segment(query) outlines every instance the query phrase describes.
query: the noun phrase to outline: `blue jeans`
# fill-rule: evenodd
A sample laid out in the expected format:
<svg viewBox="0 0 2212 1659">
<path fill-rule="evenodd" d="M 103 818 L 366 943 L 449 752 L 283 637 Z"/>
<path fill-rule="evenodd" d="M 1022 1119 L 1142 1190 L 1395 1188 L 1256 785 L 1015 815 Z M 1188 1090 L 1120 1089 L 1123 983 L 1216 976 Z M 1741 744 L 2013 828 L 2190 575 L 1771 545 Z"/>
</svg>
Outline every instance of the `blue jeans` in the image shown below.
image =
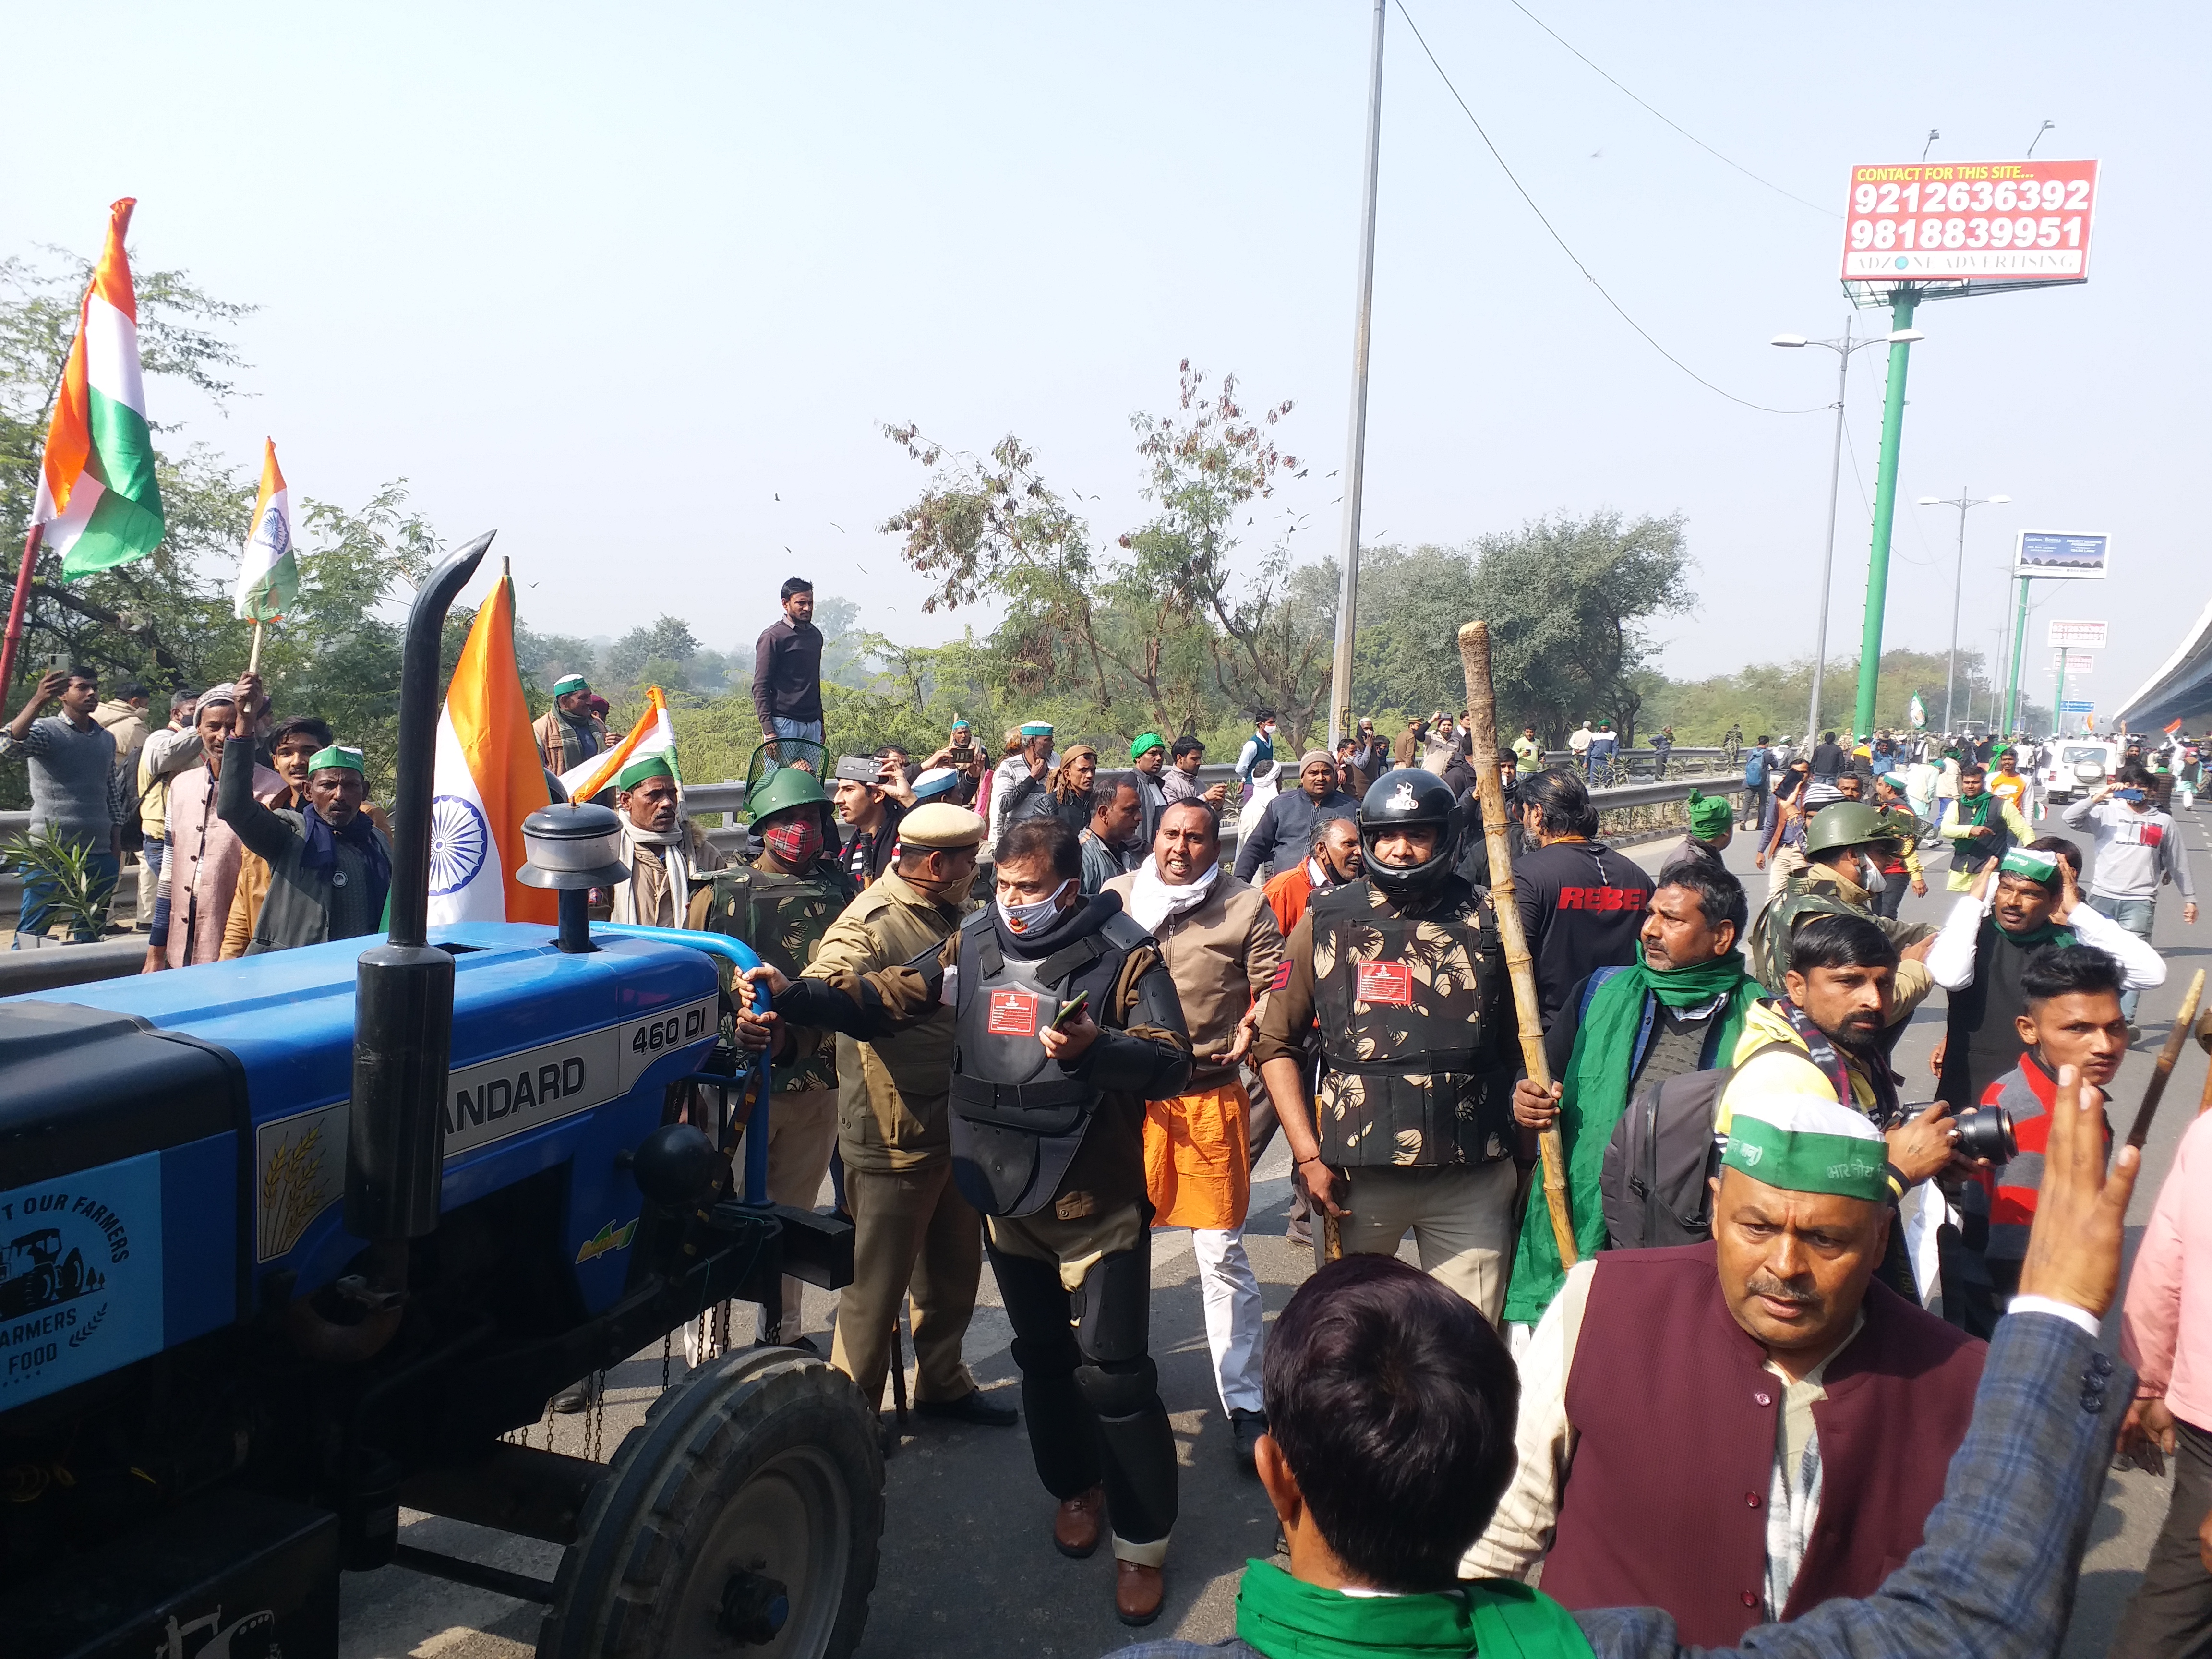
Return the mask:
<svg viewBox="0 0 2212 1659">
<path fill-rule="evenodd" d="M 44 936 L 54 919 L 56 888 L 44 873 L 24 870 L 24 884 L 16 932 L 19 937 L 10 948 L 20 948 L 20 935 Z M 94 852 L 88 855 L 88 865 L 104 907 L 106 897 L 112 895 L 119 878 L 120 857 L 113 852 Z M 88 932 L 81 923 L 72 923 L 72 938 L 77 942 L 88 942 L 100 936 L 98 925 Z"/>
<path fill-rule="evenodd" d="M 770 716 L 777 739 L 800 739 L 819 744 L 824 741 L 824 729 L 823 721 L 802 721 L 779 716 Z M 782 763 L 780 748 L 771 748 L 764 761 L 762 775 L 763 781 L 773 775 Z"/>
<path fill-rule="evenodd" d="M 2092 894 L 2087 901 L 2093 908 L 2118 924 L 2124 930 L 2148 943 L 2151 940 L 2156 900 L 2118 898 Z M 2135 1022 L 2139 992 L 2130 988 L 2121 994 L 2121 1012 L 2131 1025 Z"/>
</svg>

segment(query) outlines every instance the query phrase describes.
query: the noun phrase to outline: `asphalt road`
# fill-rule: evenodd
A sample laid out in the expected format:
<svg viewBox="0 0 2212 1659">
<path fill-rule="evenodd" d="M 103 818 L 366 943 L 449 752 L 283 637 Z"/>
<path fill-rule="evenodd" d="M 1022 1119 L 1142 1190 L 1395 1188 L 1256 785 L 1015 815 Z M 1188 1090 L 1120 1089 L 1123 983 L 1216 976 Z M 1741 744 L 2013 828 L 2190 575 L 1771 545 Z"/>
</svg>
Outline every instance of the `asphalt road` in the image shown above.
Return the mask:
<svg viewBox="0 0 2212 1659">
<path fill-rule="evenodd" d="M 1090 1659 L 1133 1640 L 1111 1613 L 1112 1567 L 1105 1551 L 1085 1563 L 1060 1559 L 1049 1543 L 1051 1502 L 1036 1484 L 1022 1430 L 954 1429 L 915 1419 L 887 1468 L 887 1528 L 862 1655 L 871 1658 Z M 1145 1634 L 1212 1642 L 1232 1634 L 1234 1592 L 1244 1559 L 1272 1550 L 1274 1524 L 1260 1488 L 1236 1473 L 1208 1366 L 1194 1267 L 1186 1234 L 1164 1231 L 1155 1239 L 1153 1346 L 1184 1471 L 1165 1615 Z M 342 1595 L 343 1659 L 514 1659 L 533 1650 L 540 1609 L 528 1604 L 391 1568 L 344 1579 Z M 2065 1659 L 2101 1655 L 2165 1514 L 2168 1482 L 2133 1471 L 2112 1475 L 2092 1534 Z M 2160 906 L 2155 941 L 2170 963 L 2169 983 L 2142 999 L 2143 1039 L 2114 1085 L 2120 1108 L 2130 1115 L 2191 973 L 2212 963 L 2212 921 L 2185 928 L 2175 895 Z M 1272 1317 L 1310 1268 L 1310 1258 L 1283 1240 L 1289 1200 L 1287 1159 L 1279 1142 L 1257 1171 L 1247 1243 Z M 557 1563 L 557 1548 L 411 1512 L 404 1517 L 405 1540 L 550 1578 Z M 2204 1081 L 2205 1058 L 2190 1044 L 2148 1146 L 2145 1172 L 2130 1213 L 2130 1243 L 2140 1231 Z M 1007 1324 L 988 1270 L 965 1352 L 981 1385 L 1011 1401 L 1018 1398 Z M 600 1455 L 610 1455 L 660 1386 L 661 1359 L 657 1351 L 611 1373 Z M 1927 1061 L 1943 1020 L 1940 992 L 1920 1011 L 1897 1049 L 1911 1093 L 1932 1094 Z M 2212 882 L 2204 816 L 2190 818 L 2183 830 L 2197 878 Z M 589 1427 L 582 1417 L 550 1419 L 555 1448 L 582 1455 Z M 1938 868 L 1927 899 L 1906 898 L 1904 915 L 1938 922 L 1948 908 Z M 1765 889 L 1741 843 L 1729 854 L 1757 899 Z M 809 1291 L 809 1328 L 825 1333 L 832 1298 Z M 1669 843 L 1655 842 L 1631 851 L 1655 869 Z"/>
</svg>

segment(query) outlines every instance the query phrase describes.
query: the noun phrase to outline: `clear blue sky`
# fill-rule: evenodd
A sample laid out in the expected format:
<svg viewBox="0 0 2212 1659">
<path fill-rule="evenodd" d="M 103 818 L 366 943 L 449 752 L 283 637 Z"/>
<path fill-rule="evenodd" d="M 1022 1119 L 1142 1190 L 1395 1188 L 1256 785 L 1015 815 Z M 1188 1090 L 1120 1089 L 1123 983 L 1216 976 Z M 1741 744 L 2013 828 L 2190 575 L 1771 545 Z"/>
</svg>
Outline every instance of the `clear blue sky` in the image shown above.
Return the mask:
<svg viewBox="0 0 2212 1659">
<path fill-rule="evenodd" d="M 0 246 L 94 250 L 109 198 L 138 196 L 137 252 L 262 309 L 244 331 L 253 399 L 216 418 L 155 382 L 153 411 L 246 465 L 272 433 L 295 491 L 353 504 L 398 475 L 449 538 L 497 526 L 540 629 L 608 635 L 673 610 L 720 648 L 750 641 L 794 568 L 892 635 L 935 640 L 967 618 L 927 617 L 879 522 L 920 480 L 874 423 L 913 419 L 941 441 L 979 448 L 1016 429 L 1109 541 L 1141 514 L 1127 415 L 1170 400 L 1179 358 L 1238 374 L 1255 399 L 1297 398 L 1285 440 L 1314 466 L 1285 500 L 1310 556 L 1334 551 L 1346 416 L 1369 9 L 1362 3 L 1182 3 L 1111 6 L 156 7 L 33 10 L 10 24 L 13 61 L 48 66 L 28 137 L 0 183 Z M 1931 125 L 1947 160 L 2015 158 L 2048 117 L 2039 153 L 2105 162 L 2089 285 L 1925 307 L 1911 371 L 1902 495 L 2011 494 L 2017 505 L 1978 510 L 1968 549 L 1965 641 L 1992 647 L 2004 599 L 1997 563 L 2020 526 L 2112 531 L 2117 575 L 2041 604 L 2040 615 L 2108 617 L 2114 630 L 2089 689 L 2109 708 L 2162 659 L 2206 597 L 2195 489 L 2206 439 L 2202 75 L 2212 29 L 2203 8 L 1950 4 L 1896 19 L 1808 7 L 1530 0 L 1533 10 L 1638 94 L 1733 158 L 1799 195 L 1840 208 L 1850 163 L 1917 159 Z M 1672 672 L 1713 672 L 1809 649 L 1831 425 L 1741 410 L 1683 377 L 1604 308 L 1512 192 L 1393 8 L 1388 50 L 1366 522 L 1369 539 L 1447 541 L 1599 506 L 1686 515 L 1701 604 L 1660 628 Z M 1770 334 L 1840 332 L 1839 222 L 1760 188 L 1653 119 L 1501 0 L 1413 0 L 1413 16 L 1532 193 L 1621 304 L 1701 374 L 1760 404 L 1818 406 L 1832 395 L 1832 358 L 1768 348 Z M 1889 641 L 1940 649 L 1948 636 L 1954 514 L 1901 509 Z M 1856 641 L 1868 514 L 1846 457 L 1832 641 Z M 1871 496 L 1882 369 L 1875 351 L 1856 358 L 1849 432 Z"/>
</svg>

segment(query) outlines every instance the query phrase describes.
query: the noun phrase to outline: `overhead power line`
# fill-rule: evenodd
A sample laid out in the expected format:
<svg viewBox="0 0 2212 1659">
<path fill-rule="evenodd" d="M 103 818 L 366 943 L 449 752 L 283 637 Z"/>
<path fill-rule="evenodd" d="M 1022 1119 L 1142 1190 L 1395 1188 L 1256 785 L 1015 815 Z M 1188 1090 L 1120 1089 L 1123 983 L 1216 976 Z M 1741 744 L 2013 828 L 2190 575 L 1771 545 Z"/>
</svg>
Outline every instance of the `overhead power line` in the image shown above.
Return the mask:
<svg viewBox="0 0 2212 1659">
<path fill-rule="evenodd" d="M 1802 206 L 1832 218 L 1841 220 L 1844 216 L 1799 196 L 1746 167 L 1685 128 L 1644 100 L 1581 52 L 1518 0 L 1509 0 L 1513 6 L 1581 62 L 1650 114 L 1720 161 L 1765 187 Z"/>
<path fill-rule="evenodd" d="M 1614 298 L 1569 246 L 1515 174 L 1425 40 L 1401 0 L 1396 0 L 1399 10 L 1433 67 L 1512 185 L 1560 249 L 1610 307 L 1658 354 L 1698 384 L 1729 400 L 1760 412 L 1792 416 L 1821 412 L 1833 406 L 1826 404 L 1801 409 L 1778 409 L 1745 399 L 1706 379 L 1668 349 L 1638 322 Z"/>
</svg>

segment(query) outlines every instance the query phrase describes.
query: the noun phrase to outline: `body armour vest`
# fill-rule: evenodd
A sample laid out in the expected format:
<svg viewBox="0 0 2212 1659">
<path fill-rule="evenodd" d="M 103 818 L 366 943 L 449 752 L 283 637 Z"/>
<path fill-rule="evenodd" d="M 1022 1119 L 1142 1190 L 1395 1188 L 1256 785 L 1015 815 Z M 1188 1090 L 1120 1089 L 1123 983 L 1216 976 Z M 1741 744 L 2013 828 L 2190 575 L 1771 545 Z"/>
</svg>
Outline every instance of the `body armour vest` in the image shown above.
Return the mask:
<svg viewBox="0 0 2212 1659">
<path fill-rule="evenodd" d="M 963 1196 L 984 1215 L 1030 1215 L 1051 1201 L 1082 1143 L 1102 1091 L 1086 1080 L 1069 1074 L 1047 1054 L 1038 1038 L 1066 1002 L 1088 990 L 1090 1017 L 1104 1024 L 1107 999 L 1128 951 L 1150 936 L 1123 912 L 1051 955 L 1030 960 L 1003 952 L 990 910 L 970 917 L 960 928 L 950 1123 L 955 1179 Z"/>
<path fill-rule="evenodd" d="M 1393 915 L 1364 879 L 1316 897 L 1311 902 L 1316 1009 L 1325 1062 L 1316 1103 L 1322 1158 L 1334 1167 L 1474 1164 L 1510 1156 L 1510 1068 L 1501 1068 L 1496 1034 L 1504 983 L 1503 958 L 1489 902 L 1456 877 L 1446 883 L 1437 907 L 1418 916 Z"/>
</svg>

